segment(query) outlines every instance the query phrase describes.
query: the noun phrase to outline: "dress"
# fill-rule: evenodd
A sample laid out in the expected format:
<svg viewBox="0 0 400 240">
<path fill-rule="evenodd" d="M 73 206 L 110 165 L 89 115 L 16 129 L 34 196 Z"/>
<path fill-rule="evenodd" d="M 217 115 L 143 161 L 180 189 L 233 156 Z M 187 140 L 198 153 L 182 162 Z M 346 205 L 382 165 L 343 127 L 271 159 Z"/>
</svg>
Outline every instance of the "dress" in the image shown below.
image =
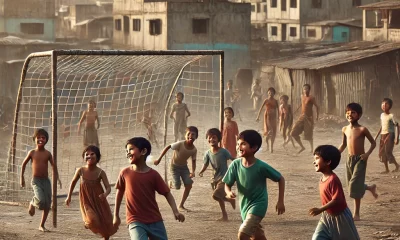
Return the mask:
<svg viewBox="0 0 400 240">
<path fill-rule="evenodd" d="M 264 114 L 264 135 L 268 137 L 274 137 L 276 136 L 277 126 L 277 102 L 276 100 L 274 101 L 268 101 L 266 104 L 266 110 Z"/>
<path fill-rule="evenodd" d="M 237 154 L 236 148 L 237 142 L 236 136 L 240 135 L 239 134 L 238 126 L 236 122 L 234 121 L 228 121 L 230 122 L 225 121 L 222 133 L 222 138 L 221 143 L 222 147 L 229 151 L 229 152 L 233 158 L 236 158 Z"/>
<path fill-rule="evenodd" d="M 93 233 L 101 235 L 103 237 L 108 237 L 116 233 L 117 229 L 113 227 L 113 216 L 109 205 L 107 200 L 101 200 L 99 197 L 100 194 L 104 193 L 103 187 L 101 185 L 101 179 L 100 175 L 102 171 L 100 173 L 97 179 L 95 180 L 84 179 L 82 169 L 80 172 L 81 179 L 80 184 L 80 207 L 82 216 L 85 226 L 85 228 L 90 229 Z"/>
</svg>

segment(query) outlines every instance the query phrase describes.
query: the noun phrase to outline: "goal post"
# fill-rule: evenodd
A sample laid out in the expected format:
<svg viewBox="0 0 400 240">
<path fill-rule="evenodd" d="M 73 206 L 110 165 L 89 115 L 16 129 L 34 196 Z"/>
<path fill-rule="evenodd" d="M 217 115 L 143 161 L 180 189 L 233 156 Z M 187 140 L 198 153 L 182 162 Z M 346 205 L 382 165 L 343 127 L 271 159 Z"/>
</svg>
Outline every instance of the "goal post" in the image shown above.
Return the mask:
<svg viewBox="0 0 400 240">
<path fill-rule="evenodd" d="M 143 119 L 150 118 L 157 133 L 157 138 L 162 137 L 162 148 L 174 139 L 168 117 L 174 94 L 179 90 L 185 93 L 185 101 L 193 115 L 189 118 L 188 125 L 199 126 L 198 154 L 202 154 L 208 146 L 202 135 L 209 127 L 223 127 L 224 77 L 224 51 L 138 51 L 116 50 L 56 50 L 51 51 L 29 54 L 23 66 L 16 104 L 11 145 L 7 162 L 0 174 L 4 174 L 5 187 L 0 189 L 0 201 L 11 202 L 27 202 L 33 193 L 28 185 L 25 189 L 19 188 L 20 166 L 28 151 L 36 146 L 31 138 L 35 128 L 45 128 L 49 133 L 50 137 L 47 148 L 52 154 L 63 184 L 62 191 L 58 188 L 54 170 L 52 176 L 53 225 L 56 226 L 57 206 L 57 191 L 66 195 L 70 179 L 74 176 L 75 169 L 84 165 L 81 154 L 83 149 L 82 136 L 77 134 L 76 126 L 89 100 L 96 101 L 100 121 L 99 136 L 102 155 L 100 166 L 107 174 L 111 182 L 115 182 L 120 170 L 129 164 L 124 158 L 125 151 L 123 147 L 127 139 L 136 136 L 146 136 L 147 132 Z M 156 156 L 162 150 L 152 142 L 153 152 Z M 168 180 L 167 161 L 164 161 L 164 179 Z M 30 174 L 29 167 L 24 175 Z M 163 119 L 163 125 L 159 122 Z"/>
</svg>

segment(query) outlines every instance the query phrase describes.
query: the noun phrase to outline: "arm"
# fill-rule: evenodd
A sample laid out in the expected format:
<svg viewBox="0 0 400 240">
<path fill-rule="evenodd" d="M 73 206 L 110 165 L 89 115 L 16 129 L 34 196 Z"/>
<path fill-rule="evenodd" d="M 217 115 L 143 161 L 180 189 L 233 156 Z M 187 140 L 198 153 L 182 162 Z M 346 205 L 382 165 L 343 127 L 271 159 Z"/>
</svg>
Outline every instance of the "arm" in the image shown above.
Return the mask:
<svg viewBox="0 0 400 240">
<path fill-rule="evenodd" d="M 360 156 L 362 160 L 367 161 L 368 159 L 368 158 L 372 152 L 375 148 L 376 147 L 376 143 L 374 139 L 367 128 L 364 128 L 364 133 L 366 137 L 369 141 L 371 145 L 370 146 L 369 150 L 364 154 L 363 154 Z"/>
<path fill-rule="evenodd" d="M 69 190 L 67 197 L 65 201 L 65 203 L 68 207 L 70 205 L 72 192 L 75 187 L 78 180 L 79 180 L 81 168 L 78 168 L 76 171 L 74 176 L 71 182 Z"/>
<path fill-rule="evenodd" d="M 339 147 L 338 149 L 340 152 L 341 154 L 344 151 L 347 146 L 347 138 L 345 134 L 345 130 L 346 128 L 345 126 L 342 130 L 342 143 Z"/>
<path fill-rule="evenodd" d="M 395 137 L 395 144 L 397 145 L 399 142 L 399 134 L 400 128 L 398 123 L 397 122 L 396 127 L 397 131 Z"/>
<path fill-rule="evenodd" d="M 285 211 L 284 199 L 285 185 L 285 180 L 283 176 L 282 175 L 278 183 L 279 193 L 278 201 L 276 206 L 276 210 L 278 213 L 278 215 L 283 214 Z"/>
<path fill-rule="evenodd" d="M 205 170 L 206 170 L 209 165 L 210 164 L 203 164 L 203 165 L 199 173 L 199 176 L 202 177 L 203 177 L 203 174 Z"/>
<path fill-rule="evenodd" d="M 86 120 L 86 111 L 83 111 L 82 116 L 78 124 L 78 133 L 80 133 L 81 124 Z"/>
<path fill-rule="evenodd" d="M 195 177 L 196 164 L 197 154 L 197 150 L 195 154 L 193 154 L 192 159 L 192 173 L 191 171 L 190 176 L 191 178 Z"/>
<path fill-rule="evenodd" d="M 56 174 L 56 177 L 59 183 L 60 187 L 60 189 L 62 188 L 62 184 L 60 179 L 59 176 L 58 169 L 56 165 L 55 163 L 54 165 L 54 160 L 52 155 L 49 151 L 49 160 L 50 164 L 54 170 Z"/>
<path fill-rule="evenodd" d="M 179 212 L 177 208 L 175 200 L 171 192 L 168 192 L 165 196 L 166 199 L 172 210 L 176 220 L 178 220 L 180 222 L 184 222 L 185 218 L 184 215 Z"/>
<path fill-rule="evenodd" d="M 236 197 L 236 195 L 233 191 L 232 193 L 231 187 L 233 187 L 228 185 L 228 184 L 225 184 L 225 189 L 226 197 L 229 199 L 235 199 Z"/>
<path fill-rule="evenodd" d="M 381 126 L 379 129 L 379 130 L 374 139 L 376 141 L 381 132 L 382 128 Z M 398 131 L 397 133 L 396 137 L 397 135 L 396 139 L 398 139 Z M 398 129 L 398 126 L 397 127 Z"/>
<path fill-rule="evenodd" d="M 267 101 L 267 99 L 265 99 L 259 110 L 256 120 L 258 121 L 259 119 L 259 117 L 263 108 Z"/>
<path fill-rule="evenodd" d="M 169 145 L 166 147 L 165 148 L 158 159 L 155 161 L 154 162 L 155 165 L 158 165 L 159 164 L 161 160 L 171 147 L 171 145 Z"/>
<path fill-rule="evenodd" d="M 95 119 L 97 120 L 97 129 L 101 128 L 100 127 L 100 120 L 98 116 L 97 112 L 96 110 L 96 115 Z"/>
<path fill-rule="evenodd" d="M 282 105 L 280 106 L 279 119 L 279 131 L 281 131 L 283 127 L 283 121 L 284 115 L 282 109 Z"/>
<path fill-rule="evenodd" d="M 185 105 L 185 109 L 188 114 L 186 117 L 187 118 L 191 116 L 191 114 L 186 104 Z"/>
<path fill-rule="evenodd" d="M 309 214 L 312 216 L 315 216 L 321 213 L 326 210 L 334 207 L 340 203 L 340 201 L 336 199 L 332 199 L 330 202 L 323 206 L 319 208 L 313 208 L 309 210 Z"/>
<path fill-rule="evenodd" d="M 313 97 L 313 103 L 316 108 L 316 121 L 318 121 L 319 117 L 319 107 L 316 102 L 315 97 Z"/>
<path fill-rule="evenodd" d="M 121 221 L 119 216 L 119 212 L 122 200 L 124 193 L 124 191 L 119 189 L 117 189 L 116 194 L 115 202 L 114 215 L 113 224 L 115 228 L 118 228 L 119 224 L 120 226 Z"/>
<path fill-rule="evenodd" d="M 101 179 L 103 183 L 105 188 L 105 192 L 99 195 L 99 197 L 103 200 L 105 200 L 108 195 L 109 195 L 111 191 L 111 187 L 108 180 L 106 173 L 103 170 L 101 173 Z"/>
<path fill-rule="evenodd" d="M 27 163 L 32 159 L 32 154 L 34 150 L 30 150 L 32 151 L 29 151 L 27 155 L 22 164 L 21 170 L 20 183 L 21 187 L 25 187 L 25 183 L 24 174 Z"/>
</svg>

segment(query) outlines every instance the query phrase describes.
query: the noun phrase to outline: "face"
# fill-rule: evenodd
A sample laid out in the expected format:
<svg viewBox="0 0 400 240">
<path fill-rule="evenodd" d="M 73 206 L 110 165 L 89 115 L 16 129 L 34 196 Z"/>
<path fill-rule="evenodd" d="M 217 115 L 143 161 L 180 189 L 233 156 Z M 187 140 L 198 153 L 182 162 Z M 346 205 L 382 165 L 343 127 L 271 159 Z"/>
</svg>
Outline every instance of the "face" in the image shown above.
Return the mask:
<svg viewBox="0 0 400 240">
<path fill-rule="evenodd" d="M 314 159 L 313 164 L 315 168 L 315 171 L 318 172 L 322 172 L 326 171 L 329 167 L 329 163 L 331 162 L 326 162 L 323 158 L 317 155 L 314 155 Z"/>
<path fill-rule="evenodd" d="M 390 106 L 389 103 L 385 102 L 382 102 L 381 107 L 381 108 L 384 112 L 388 112 L 390 110 Z"/>
<path fill-rule="evenodd" d="M 273 97 L 275 94 L 275 92 L 271 90 L 268 91 L 268 96 Z"/>
<path fill-rule="evenodd" d="M 193 144 L 194 142 L 197 138 L 197 134 L 195 132 L 191 131 L 186 131 L 185 138 L 188 143 Z"/>
<path fill-rule="evenodd" d="M 237 149 L 239 157 L 246 157 L 253 156 L 256 151 L 257 147 L 256 146 L 252 147 L 245 141 L 241 139 L 239 139 L 237 143 Z"/>
<path fill-rule="evenodd" d="M 88 105 L 89 110 L 90 109 L 94 109 L 95 108 L 95 104 L 93 102 L 89 102 Z"/>
<path fill-rule="evenodd" d="M 228 109 L 224 111 L 224 117 L 228 119 L 232 119 L 233 116 L 232 111 L 231 111 Z"/>
<path fill-rule="evenodd" d="M 219 143 L 217 136 L 215 135 L 209 135 L 207 138 L 207 140 L 209 144 L 209 145 L 213 147 L 218 146 L 218 141 Z"/>
<path fill-rule="evenodd" d="M 352 123 L 358 121 L 360 116 L 359 115 L 358 113 L 353 110 L 347 110 L 346 113 L 346 118 L 348 121 L 348 122 Z"/>
<path fill-rule="evenodd" d="M 227 83 L 227 87 L 230 88 L 232 87 L 232 83 Z"/>
<path fill-rule="evenodd" d="M 141 156 L 145 155 L 147 151 L 148 150 L 144 149 L 142 151 L 134 145 L 130 144 L 129 143 L 126 147 L 127 157 L 130 163 L 131 164 L 135 164 L 139 162 L 141 158 Z"/>
<path fill-rule="evenodd" d="M 87 150 L 85 153 L 85 161 L 86 161 L 88 165 L 96 165 L 97 163 L 97 158 L 96 154 L 92 151 L 91 150 Z"/>
<path fill-rule="evenodd" d="M 183 98 L 181 94 L 177 94 L 179 95 L 176 95 L 176 99 L 178 102 L 182 102 Z"/>
<path fill-rule="evenodd" d="M 47 140 L 45 136 L 43 135 L 39 135 L 37 136 L 36 137 L 36 144 L 39 146 L 44 146 L 46 144 Z"/>
<path fill-rule="evenodd" d="M 304 86 L 303 89 L 303 93 L 307 95 L 310 93 L 310 88 L 308 86 Z"/>
</svg>

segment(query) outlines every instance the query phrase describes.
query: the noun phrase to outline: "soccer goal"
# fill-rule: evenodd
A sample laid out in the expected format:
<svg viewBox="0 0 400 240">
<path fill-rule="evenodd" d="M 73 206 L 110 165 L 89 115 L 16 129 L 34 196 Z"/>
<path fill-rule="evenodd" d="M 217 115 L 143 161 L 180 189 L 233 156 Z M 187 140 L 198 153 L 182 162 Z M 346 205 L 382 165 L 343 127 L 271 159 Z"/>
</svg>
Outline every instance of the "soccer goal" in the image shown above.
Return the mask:
<svg viewBox="0 0 400 240">
<path fill-rule="evenodd" d="M 198 149 L 199 160 L 207 147 L 205 132 L 210 127 L 223 127 L 223 85 L 224 51 L 118 51 L 56 50 L 54 51 L 35 53 L 28 56 L 23 67 L 17 100 L 10 151 L 8 159 L 0 176 L 0 201 L 15 203 L 28 203 L 32 197 L 32 191 L 27 180 L 27 187 L 23 189 L 19 187 L 20 167 L 28 151 L 35 147 L 32 136 L 36 128 L 44 128 L 49 132 L 50 138 L 45 148 L 52 153 L 58 168 L 63 187 L 61 190 L 52 178 L 53 196 L 53 224 L 56 225 L 57 198 L 67 194 L 69 184 L 77 168 L 86 165 L 82 158 L 83 144 L 83 136 L 78 134 L 78 123 L 90 100 L 95 101 L 100 123 L 98 131 L 100 148 L 102 155 L 99 165 L 107 173 L 110 183 L 115 183 L 120 170 L 129 165 L 126 156 L 125 144 L 128 139 L 135 136 L 148 137 L 152 144 L 152 156 L 157 157 L 165 145 L 173 141 L 172 121 L 169 117 L 170 107 L 175 100 L 175 92 L 184 92 L 184 101 L 188 106 L 192 116 L 188 118 L 188 125 L 198 126 L 199 137 L 196 145 Z M 167 160 L 164 165 L 154 168 L 168 177 Z M 25 179 L 31 179 L 30 167 L 26 166 Z M 152 137 L 147 136 L 149 125 L 154 133 Z"/>
</svg>

